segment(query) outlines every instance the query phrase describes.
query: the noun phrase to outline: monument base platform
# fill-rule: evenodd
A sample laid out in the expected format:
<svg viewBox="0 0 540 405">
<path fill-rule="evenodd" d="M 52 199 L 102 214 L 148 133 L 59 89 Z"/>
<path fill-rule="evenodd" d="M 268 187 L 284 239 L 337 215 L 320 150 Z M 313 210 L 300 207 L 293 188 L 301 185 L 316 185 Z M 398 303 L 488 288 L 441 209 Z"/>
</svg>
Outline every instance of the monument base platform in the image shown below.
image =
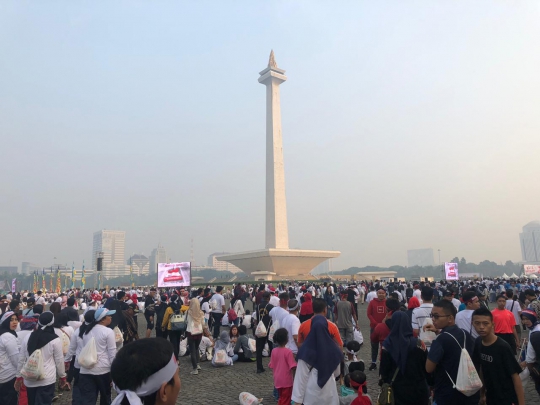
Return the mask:
<svg viewBox="0 0 540 405">
<path fill-rule="evenodd" d="M 272 276 L 276 279 L 281 279 L 282 277 L 307 275 L 318 265 L 326 260 L 337 257 L 342 253 L 337 251 L 299 250 L 301 249 L 263 249 L 261 250 L 251 251 L 225 255 L 216 257 L 217 260 L 229 262 L 242 270 L 249 275 L 257 275 L 253 273 L 273 273 Z"/>
</svg>

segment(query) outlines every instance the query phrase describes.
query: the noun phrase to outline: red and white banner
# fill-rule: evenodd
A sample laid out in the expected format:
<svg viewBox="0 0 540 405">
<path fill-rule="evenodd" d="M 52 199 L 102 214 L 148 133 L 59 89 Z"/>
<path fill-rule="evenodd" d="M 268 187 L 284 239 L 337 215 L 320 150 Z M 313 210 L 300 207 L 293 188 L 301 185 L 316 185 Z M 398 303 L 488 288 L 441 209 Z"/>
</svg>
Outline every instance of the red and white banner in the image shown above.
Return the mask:
<svg viewBox="0 0 540 405">
<path fill-rule="evenodd" d="M 536 274 L 540 274 L 540 265 L 523 265 L 524 274 L 527 275 Z"/>
<path fill-rule="evenodd" d="M 445 270 L 446 280 L 459 280 L 458 267 L 458 263 L 450 263 L 446 262 L 445 265 Z"/>
</svg>

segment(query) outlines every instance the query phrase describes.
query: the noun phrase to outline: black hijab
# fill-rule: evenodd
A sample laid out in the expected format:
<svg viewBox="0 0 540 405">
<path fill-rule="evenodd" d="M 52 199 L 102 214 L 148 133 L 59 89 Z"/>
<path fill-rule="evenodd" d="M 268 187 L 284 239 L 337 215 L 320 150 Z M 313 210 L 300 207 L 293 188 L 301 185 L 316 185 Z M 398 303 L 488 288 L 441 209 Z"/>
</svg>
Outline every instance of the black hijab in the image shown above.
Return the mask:
<svg viewBox="0 0 540 405">
<path fill-rule="evenodd" d="M 400 369 L 401 373 L 405 374 L 408 355 L 417 345 L 417 339 L 413 337 L 413 332 L 411 322 L 405 313 L 398 311 L 393 313 L 390 321 L 391 327 L 390 333 L 383 343 L 383 348 L 388 351 L 394 361 Z"/>
<path fill-rule="evenodd" d="M 28 348 L 27 346 L 29 356 L 36 350 L 40 349 L 50 342 L 58 337 L 54 330 L 54 316 L 52 312 L 48 311 L 42 313 L 39 318 L 37 329 L 31 333 L 28 342 Z"/>
<path fill-rule="evenodd" d="M 10 333 L 16 337 L 18 337 L 17 336 L 16 332 L 10 329 L 10 324 L 12 316 L 17 315 L 12 311 L 10 311 L 6 313 L 1 317 L 4 318 L 5 317 L 4 321 L 0 324 L 0 336 L 4 334 L 5 333 Z"/>
</svg>

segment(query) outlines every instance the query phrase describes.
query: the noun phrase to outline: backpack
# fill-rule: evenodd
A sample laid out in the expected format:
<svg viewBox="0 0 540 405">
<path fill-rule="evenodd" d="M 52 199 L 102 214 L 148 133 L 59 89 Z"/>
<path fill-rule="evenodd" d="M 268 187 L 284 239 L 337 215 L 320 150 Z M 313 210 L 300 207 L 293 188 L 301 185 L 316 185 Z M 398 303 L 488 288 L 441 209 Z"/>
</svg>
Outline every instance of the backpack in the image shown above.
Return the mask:
<svg viewBox="0 0 540 405">
<path fill-rule="evenodd" d="M 454 336 L 448 332 L 444 332 L 452 337 L 461 348 L 461 352 L 456 381 L 455 383 L 447 372 L 446 372 L 455 389 L 468 397 L 473 395 L 482 388 L 482 383 L 471 359 L 466 349 L 466 336 L 465 331 L 463 331 L 464 337 L 464 346 L 462 347 Z"/>
<path fill-rule="evenodd" d="M 171 316 L 170 323 L 171 327 L 171 331 L 177 331 L 184 332 L 187 328 L 186 315 L 177 312 Z"/>
<path fill-rule="evenodd" d="M 234 322 L 238 317 L 234 309 L 232 308 L 231 307 L 228 311 L 228 318 L 229 322 Z"/>
<path fill-rule="evenodd" d="M 261 312 L 260 308 L 258 311 L 258 319 L 259 319 L 255 332 L 255 336 L 259 338 L 266 337 L 268 332 L 266 327 L 263 321 L 264 315 L 265 317 L 268 313 L 268 312 L 265 305 L 265 309 L 264 307 L 261 314 Z"/>
<path fill-rule="evenodd" d="M 211 310 L 217 310 L 218 308 L 218 303 L 216 299 L 212 298 L 209 302 L 209 307 L 210 305 Z"/>
<path fill-rule="evenodd" d="M 37 381 L 43 378 L 44 371 L 43 362 L 43 357 L 41 349 L 36 349 L 30 356 L 26 361 L 21 371 L 21 376 L 27 380 L 33 381 Z"/>
<path fill-rule="evenodd" d="M 79 355 L 78 360 L 79 365 L 85 368 L 90 369 L 94 367 L 98 363 L 97 355 L 97 351 L 94 337 L 92 336 L 89 342 L 84 346 Z"/>
<path fill-rule="evenodd" d="M 225 350 L 219 350 L 215 352 L 215 356 L 214 361 L 215 365 L 219 365 L 222 366 L 227 365 L 228 360 L 228 356 Z"/>
<path fill-rule="evenodd" d="M 273 337 L 275 333 L 276 330 L 280 328 L 280 324 L 279 320 L 276 320 L 274 323 L 273 321 L 268 334 L 268 340 L 271 342 L 273 342 Z"/>
</svg>

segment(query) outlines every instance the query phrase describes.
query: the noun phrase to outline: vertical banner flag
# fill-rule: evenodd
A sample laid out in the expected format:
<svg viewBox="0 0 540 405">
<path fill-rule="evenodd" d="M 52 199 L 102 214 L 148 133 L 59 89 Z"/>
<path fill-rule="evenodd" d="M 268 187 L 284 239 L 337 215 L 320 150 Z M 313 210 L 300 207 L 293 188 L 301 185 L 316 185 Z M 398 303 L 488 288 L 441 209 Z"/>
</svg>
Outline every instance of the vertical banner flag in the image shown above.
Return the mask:
<svg viewBox="0 0 540 405">
<path fill-rule="evenodd" d="M 45 274 L 45 273 L 44 269 L 42 269 L 42 289 L 45 293 L 46 289 Z"/>
<path fill-rule="evenodd" d="M 134 285 L 133 275 L 132 262 L 132 258 L 130 258 L 130 276 L 131 286 L 133 289 Z"/>
<path fill-rule="evenodd" d="M 15 293 L 16 291 L 16 286 L 17 280 L 15 277 L 12 281 L 12 284 L 11 289 L 12 293 Z"/>
<path fill-rule="evenodd" d="M 37 291 L 37 280 L 36 269 L 34 272 L 33 288 L 33 292 L 36 293 Z"/>
<path fill-rule="evenodd" d="M 59 294 L 60 294 L 61 290 L 61 277 L 59 267 L 58 265 L 57 274 L 56 289 L 56 293 Z"/>
<path fill-rule="evenodd" d="M 74 289 L 75 285 L 75 272 L 74 261 L 72 264 L 71 282 L 71 289 Z"/>
<path fill-rule="evenodd" d="M 53 286 L 53 270 L 51 265 L 50 278 L 50 292 L 52 293 L 54 291 Z"/>
<path fill-rule="evenodd" d="M 85 288 L 85 268 L 84 259 L 83 261 L 82 269 L 81 282 L 81 290 L 84 290 Z"/>
</svg>

